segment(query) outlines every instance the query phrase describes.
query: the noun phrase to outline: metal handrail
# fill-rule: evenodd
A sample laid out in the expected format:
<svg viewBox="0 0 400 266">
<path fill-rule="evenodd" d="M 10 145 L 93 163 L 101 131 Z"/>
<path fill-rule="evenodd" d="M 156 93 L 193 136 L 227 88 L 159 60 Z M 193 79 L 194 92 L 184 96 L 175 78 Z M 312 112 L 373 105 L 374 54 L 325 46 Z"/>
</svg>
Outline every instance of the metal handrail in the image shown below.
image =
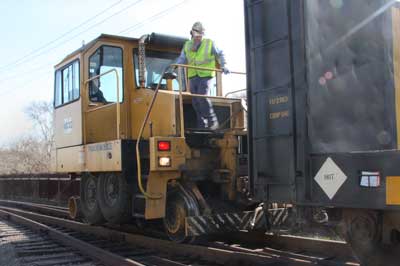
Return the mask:
<svg viewBox="0 0 400 266">
<path fill-rule="evenodd" d="M 227 94 L 226 93 L 224 97 L 228 97 L 228 95 L 229 95 L 240 92 L 248 90 L 246 89 L 240 89 L 242 90 L 238 90 L 229 92 Z"/>
<path fill-rule="evenodd" d="M 162 195 L 151 195 L 147 193 L 143 187 L 142 181 L 141 168 L 140 155 L 139 148 L 139 144 L 143 134 L 144 129 L 148 120 L 154 104 L 163 78 L 166 72 L 169 67 L 167 67 L 163 71 L 159 81 L 155 90 L 150 104 L 148 108 L 143 121 L 137 138 L 136 147 L 137 171 L 137 177 L 139 190 L 143 194 L 145 198 L 152 199 L 158 199 L 162 198 Z M 203 67 L 193 66 L 181 64 L 171 64 L 170 67 L 178 67 L 179 96 L 179 101 L 180 123 L 180 136 L 184 138 L 184 127 L 183 106 L 182 83 L 182 77 L 181 68 L 192 68 L 202 70 L 214 71 L 219 72 L 223 72 L 223 70 Z M 247 74 L 243 72 L 232 71 L 229 73 L 236 74 Z M 204 96 L 203 94 L 198 96 Z M 196 94 L 193 95 L 196 97 Z"/>
<path fill-rule="evenodd" d="M 117 139 L 121 138 L 120 137 L 120 110 L 119 93 L 119 89 L 120 91 L 119 84 L 119 76 L 118 71 L 114 68 L 112 69 L 107 71 L 101 74 L 95 76 L 85 81 L 85 86 L 91 81 L 95 79 L 97 79 L 108 74 L 112 72 L 114 72 L 116 76 L 117 90 L 117 100 L 116 104 L 117 122 Z"/>
<path fill-rule="evenodd" d="M 205 67 L 194 66 L 190 65 L 182 64 L 171 64 L 172 67 L 179 67 L 190 68 L 194 69 L 203 70 L 219 72 L 223 72 L 223 70 L 221 69 L 217 69 Z M 246 73 L 245 72 L 233 71 L 228 72 L 232 74 L 237 74 L 246 75 Z"/>
<path fill-rule="evenodd" d="M 179 106 L 180 124 L 180 135 L 183 139 L 184 135 L 184 122 L 183 105 L 182 87 L 182 68 L 180 67 L 178 67 L 178 73 L 179 91 Z"/>
<path fill-rule="evenodd" d="M 159 199 L 163 197 L 160 195 L 151 195 L 147 193 L 143 187 L 142 181 L 141 170 L 140 154 L 139 149 L 140 140 L 141 140 L 143 132 L 151 112 L 153 106 L 155 101 L 164 75 L 167 69 L 168 68 L 165 68 L 161 76 L 153 95 L 151 102 L 149 106 L 142 124 L 137 138 L 136 147 L 137 170 L 137 176 L 138 186 L 140 191 L 144 196 L 145 198 L 154 199 Z"/>
</svg>

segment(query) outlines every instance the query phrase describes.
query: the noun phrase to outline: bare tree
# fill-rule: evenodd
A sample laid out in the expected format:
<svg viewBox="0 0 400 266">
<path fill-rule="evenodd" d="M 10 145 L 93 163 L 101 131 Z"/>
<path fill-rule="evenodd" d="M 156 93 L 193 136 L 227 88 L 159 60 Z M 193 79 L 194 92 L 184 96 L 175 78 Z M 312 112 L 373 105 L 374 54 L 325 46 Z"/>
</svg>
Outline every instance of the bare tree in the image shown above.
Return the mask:
<svg viewBox="0 0 400 266">
<path fill-rule="evenodd" d="M 45 149 L 48 161 L 50 161 L 51 157 L 51 151 L 54 143 L 53 120 L 53 106 L 51 102 L 40 101 L 36 102 L 32 102 L 25 110 L 26 114 L 34 124 L 35 129 L 38 129 L 39 142 L 41 142 Z"/>
<path fill-rule="evenodd" d="M 37 102 L 32 102 L 25 110 L 26 115 L 34 122 L 35 126 L 40 129 L 41 139 L 48 142 L 53 140 L 53 106 L 51 102 L 39 101 Z"/>
<path fill-rule="evenodd" d="M 27 173 L 50 172 L 51 152 L 54 143 L 53 124 L 53 108 L 51 103 L 42 101 L 40 102 L 32 102 L 25 110 L 25 112 L 28 117 L 33 123 L 34 127 L 34 131 L 29 133 L 25 136 L 10 144 L 5 147 L 0 148 L 0 174 Z"/>
<path fill-rule="evenodd" d="M 49 172 L 49 163 L 47 158 L 47 154 L 46 147 L 42 142 L 35 138 L 28 136 L 29 137 L 24 137 L 15 142 L 10 144 L 8 148 L 2 148 L 0 151 L 0 174 L 27 173 Z"/>
</svg>

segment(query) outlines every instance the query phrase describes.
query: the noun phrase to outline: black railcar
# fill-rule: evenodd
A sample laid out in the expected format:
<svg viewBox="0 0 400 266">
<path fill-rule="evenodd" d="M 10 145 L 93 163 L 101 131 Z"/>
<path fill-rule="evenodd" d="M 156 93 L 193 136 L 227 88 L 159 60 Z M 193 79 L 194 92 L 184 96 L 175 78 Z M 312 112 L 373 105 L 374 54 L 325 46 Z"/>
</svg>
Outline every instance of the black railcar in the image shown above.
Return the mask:
<svg viewBox="0 0 400 266">
<path fill-rule="evenodd" d="M 270 203 L 289 203 L 296 206 L 327 207 L 327 213 L 340 212 L 347 223 L 347 234 L 353 238 L 357 227 L 371 233 L 364 237 L 369 241 L 386 240 L 393 243 L 399 241 L 400 219 L 399 213 L 400 207 L 400 83 L 399 75 L 400 53 L 400 13 L 397 1 L 381 0 L 323 0 L 245 0 L 246 53 L 247 57 L 249 122 L 249 160 L 252 192 L 255 198 Z"/>
</svg>

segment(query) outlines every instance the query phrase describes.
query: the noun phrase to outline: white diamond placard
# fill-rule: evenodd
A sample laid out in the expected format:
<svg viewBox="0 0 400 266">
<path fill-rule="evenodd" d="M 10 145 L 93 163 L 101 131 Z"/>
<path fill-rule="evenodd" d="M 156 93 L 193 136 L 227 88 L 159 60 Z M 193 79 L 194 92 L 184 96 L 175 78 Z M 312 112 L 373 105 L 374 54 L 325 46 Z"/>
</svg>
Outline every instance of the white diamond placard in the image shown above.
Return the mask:
<svg viewBox="0 0 400 266">
<path fill-rule="evenodd" d="M 313 179 L 319 184 L 319 185 L 329 198 L 332 199 L 343 184 L 346 181 L 347 177 L 339 167 L 335 163 L 329 156 Z"/>
</svg>

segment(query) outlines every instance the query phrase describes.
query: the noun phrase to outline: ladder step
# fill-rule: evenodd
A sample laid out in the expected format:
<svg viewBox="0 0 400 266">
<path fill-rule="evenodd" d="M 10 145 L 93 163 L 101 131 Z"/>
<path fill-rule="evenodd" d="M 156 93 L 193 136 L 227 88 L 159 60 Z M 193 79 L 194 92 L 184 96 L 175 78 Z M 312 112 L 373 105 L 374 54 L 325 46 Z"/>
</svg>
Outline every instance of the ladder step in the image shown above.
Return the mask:
<svg viewBox="0 0 400 266">
<path fill-rule="evenodd" d="M 145 199 L 145 196 L 142 194 L 135 194 L 134 197 L 134 199 Z"/>
<path fill-rule="evenodd" d="M 230 170 L 228 169 L 215 169 L 215 172 L 220 173 L 224 173 L 229 174 L 230 172 Z"/>
<path fill-rule="evenodd" d="M 143 194 L 139 193 L 133 195 L 132 201 L 132 217 L 139 218 L 144 218 L 145 199 L 145 197 Z"/>
</svg>

